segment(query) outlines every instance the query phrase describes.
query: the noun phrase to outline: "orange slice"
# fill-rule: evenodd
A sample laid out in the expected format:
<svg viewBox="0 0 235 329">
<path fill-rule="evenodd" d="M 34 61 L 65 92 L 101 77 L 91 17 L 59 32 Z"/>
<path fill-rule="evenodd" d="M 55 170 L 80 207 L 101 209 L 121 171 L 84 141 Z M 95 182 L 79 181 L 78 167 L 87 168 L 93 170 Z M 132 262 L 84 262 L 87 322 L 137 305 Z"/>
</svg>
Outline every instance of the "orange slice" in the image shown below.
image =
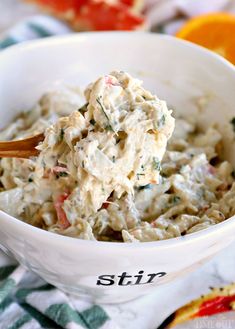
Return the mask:
<svg viewBox="0 0 235 329">
<path fill-rule="evenodd" d="M 230 14 L 224 13 L 214 13 L 216 14 L 211 14 L 199 16 L 190 20 L 177 32 L 176 36 L 182 39 L 184 39 L 205 47 L 216 52 L 224 57 L 234 64 L 235 64 L 235 16 Z"/>
</svg>

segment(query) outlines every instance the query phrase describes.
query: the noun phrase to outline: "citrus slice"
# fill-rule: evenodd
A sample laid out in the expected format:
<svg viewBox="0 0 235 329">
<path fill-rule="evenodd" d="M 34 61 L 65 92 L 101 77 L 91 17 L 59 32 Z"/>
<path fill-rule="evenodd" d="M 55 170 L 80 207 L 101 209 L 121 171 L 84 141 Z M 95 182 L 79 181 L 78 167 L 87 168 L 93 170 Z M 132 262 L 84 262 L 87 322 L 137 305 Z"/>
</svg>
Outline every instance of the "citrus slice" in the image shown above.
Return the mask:
<svg viewBox="0 0 235 329">
<path fill-rule="evenodd" d="M 199 16 L 188 21 L 176 34 L 177 37 L 184 39 L 205 47 L 216 52 L 221 55 L 227 59 L 232 63 L 235 64 L 235 16 L 231 14 L 223 13 L 215 13 L 211 14 Z"/>
</svg>

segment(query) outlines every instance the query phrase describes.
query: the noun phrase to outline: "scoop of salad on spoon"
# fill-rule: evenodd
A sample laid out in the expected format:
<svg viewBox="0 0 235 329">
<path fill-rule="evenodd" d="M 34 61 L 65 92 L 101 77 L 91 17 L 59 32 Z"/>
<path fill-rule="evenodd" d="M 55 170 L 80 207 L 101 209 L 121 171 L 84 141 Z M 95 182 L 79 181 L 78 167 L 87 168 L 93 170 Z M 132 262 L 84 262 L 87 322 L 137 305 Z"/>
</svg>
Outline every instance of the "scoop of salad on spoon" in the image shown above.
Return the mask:
<svg viewBox="0 0 235 329">
<path fill-rule="evenodd" d="M 53 184 L 57 190 L 62 188 L 70 198 L 65 202 L 75 209 L 76 216 L 85 218 L 100 209 L 113 193 L 119 199 L 123 193 L 134 194 L 134 187 L 143 186 L 150 183 L 155 184 L 159 182 L 160 164 L 166 149 L 167 141 L 171 136 L 174 129 L 174 120 L 164 101 L 143 88 L 141 81 L 134 79 L 128 74 L 122 71 L 116 71 L 101 77 L 89 85 L 85 91 L 86 103 L 83 107 L 67 116 L 59 119 L 42 134 L 20 141 L 0 142 L 0 157 L 24 157 L 37 156 L 35 180 L 46 179 L 51 180 L 51 172 L 68 177 L 64 186 L 56 186 L 60 183 Z"/>
</svg>

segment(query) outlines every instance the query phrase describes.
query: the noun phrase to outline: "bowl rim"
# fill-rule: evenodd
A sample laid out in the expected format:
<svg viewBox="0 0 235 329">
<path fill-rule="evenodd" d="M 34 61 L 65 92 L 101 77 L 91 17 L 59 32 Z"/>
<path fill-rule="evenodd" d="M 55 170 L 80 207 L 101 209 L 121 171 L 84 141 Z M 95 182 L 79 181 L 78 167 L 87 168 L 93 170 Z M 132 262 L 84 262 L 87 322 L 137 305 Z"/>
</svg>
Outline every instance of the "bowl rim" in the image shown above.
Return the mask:
<svg viewBox="0 0 235 329">
<path fill-rule="evenodd" d="M 113 37 L 121 39 L 126 38 L 149 38 L 151 41 L 157 39 L 172 43 L 184 48 L 190 48 L 200 55 L 209 57 L 232 72 L 235 74 L 235 67 L 223 57 L 203 47 L 181 39 L 172 36 L 142 31 L 132 31 L 128 32 L 124 31 L 103 31 L 101 32 L 87 32 L 71 33 L 59 36 L 53 36 L 36 40 L 24 41 L 20 43 L 4 49 L 0 53 L 0 60 L 11 53 L 16 54 L 20 51 L 30 51 L 30 49 L 43 48 L 49 46 L 70 44 L 75 41 L 78 42 L 83 42 L 92 38 L 99 39 L 109 38 Z M 176 246 L 180 246 L 188 244 L 196 240 L 206 239 L 210 236 L 222 229 L 227 230 L 235 221 L 235 215 L 229 218 L 224 221 L 203 230 L 186 235 L 163 240 L 136 243 L 114 242 L 91 240 L 86 240 L 62 235 L 38 228 L 12 216 L 0 210 L 0 223 L 4 217 L 4 221 L 9 221 L 23 231 L 34 234 L 39 235 L 43 238 L 49 238 L 51 243 L 62 243 L 68 245 L 76 245 L 81 244 L 88 247 L 94 245 L 100 248 L 106 248 L 107 246 L 120 249 L 143 249 L 156 247 L 161 248 L 170 248 Z"/>
</svg>

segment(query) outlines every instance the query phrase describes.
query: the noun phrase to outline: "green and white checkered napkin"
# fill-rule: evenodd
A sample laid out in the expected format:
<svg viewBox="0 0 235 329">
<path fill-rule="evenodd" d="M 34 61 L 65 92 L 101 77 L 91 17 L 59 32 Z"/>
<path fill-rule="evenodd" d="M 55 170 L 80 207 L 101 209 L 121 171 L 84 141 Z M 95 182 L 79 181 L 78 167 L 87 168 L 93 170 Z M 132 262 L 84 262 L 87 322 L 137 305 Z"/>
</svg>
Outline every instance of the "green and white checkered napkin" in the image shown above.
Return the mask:
<svg viewBox="0 0 235 329">
<path fill-rule="evenodd" d="M 109 317 L 102 307 L 88 303 L 71 296 L 67 295 L 24 268 L 22 266 L 12 265 L 6 263 L 6 258 L 0 251 L 0 329 L 55 329 L 59 328 L 78 329 L 116 329 L 119 327 Z M 45 16 L 35 16 L 17 25 L 2 35 L 0 42 L 0 50 L 19 42 L 60 34 L 64 34 L 72 32 L 66 25 L 52 18 Z"/>
<path fill-rule="evenodd" d="M 59 328 L 76 329 L 113 329 L 118 327 L 109 317 L 103 308 L 97 305 L 93 305 L 74 297 L 67 295 L 38 277 L 21 266 L 13 265 L 7 265 L 0 268 L 0 329 L 55 329 Z"/>
<path fill-rule="evenodd" d="M 60 35 L 70 33 L 71 29 L 65 24 L 49 16 L 38 15 L 29 18 L 19 23 L 9 30 L 2 33 L 0 41 L 0 49 L 3 49 L 7 47 L 24 41 L 53 36 L 54 35 Z"/>
</svg>

